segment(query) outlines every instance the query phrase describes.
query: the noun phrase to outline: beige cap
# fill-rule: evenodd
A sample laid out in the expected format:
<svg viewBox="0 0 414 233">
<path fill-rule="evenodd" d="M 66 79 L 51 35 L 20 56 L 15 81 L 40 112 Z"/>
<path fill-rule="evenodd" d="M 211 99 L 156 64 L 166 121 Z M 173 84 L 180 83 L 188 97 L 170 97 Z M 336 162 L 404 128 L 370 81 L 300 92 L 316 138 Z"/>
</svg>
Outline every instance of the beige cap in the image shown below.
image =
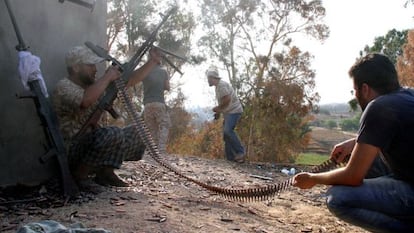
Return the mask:
<svg viewBox="0 0 414 233">
<path fill-rule="evenodd" d="M 66 60 L 66 64 L 69 68 L 70 67 L 77 64 L 97 64 L 105 60 L 104 58 L 98 56 L 91 50 L 88 47 L 84 46 L 76 46 L 71 49 L 67 52 L 65 60 Z"/>
<path fill-rule="evenodd" d="M 212 77 L 220 79 L 219 75 L 217 70 L 208 70 L 206 74 L 208 78 L 209 77 Z"/>
</svg>

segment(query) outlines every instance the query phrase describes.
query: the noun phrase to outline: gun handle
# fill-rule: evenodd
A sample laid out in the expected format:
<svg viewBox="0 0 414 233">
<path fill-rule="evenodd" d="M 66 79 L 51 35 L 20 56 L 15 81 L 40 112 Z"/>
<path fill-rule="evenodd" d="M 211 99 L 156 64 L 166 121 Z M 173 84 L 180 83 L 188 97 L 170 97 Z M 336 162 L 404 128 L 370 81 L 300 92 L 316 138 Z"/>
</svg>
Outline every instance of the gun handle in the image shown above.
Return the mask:
<svg viewBox="0 0 414 233">
<path fill-rule="evenodd" d="M 114 119 L 118 119 L 119 118 L 119 114 L 117 113 L 113 107 L 110 107 L 106 109 Z"/>
</svg>

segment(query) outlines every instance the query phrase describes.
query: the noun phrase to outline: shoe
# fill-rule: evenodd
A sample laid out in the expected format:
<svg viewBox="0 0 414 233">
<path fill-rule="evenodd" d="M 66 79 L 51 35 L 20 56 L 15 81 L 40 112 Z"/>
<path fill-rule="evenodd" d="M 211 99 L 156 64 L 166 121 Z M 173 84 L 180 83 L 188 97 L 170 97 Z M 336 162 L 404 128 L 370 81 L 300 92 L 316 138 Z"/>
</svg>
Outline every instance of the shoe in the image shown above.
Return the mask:
<svg viewBox="0 0 414 233">
<path fill-rule="evenodd" d="M 242 154 L 238 155 L 236 155 L 234 159 L 234 161 L 240 163 L 244 163 L 245 161 L 245 156 Z"/>
<path fill-rule="evenodd" d="M 73 169 L 71 171 L 73 176 L 75 180 L 83 181 L 88 179 L 89 175 L 93 170 L 94 168 L 91 166 L 84 164 L 80 163 L 80 164 L 73 165 Z"/>
<path fill-rule="evenodd" d="M 123 181 L 119 178 L 115 179 L 109 178 L 111 179 L 100 177 L 95 177 L 95 182 L 100 185 L 105 186 L 123 187 L 128 187 L 129 185 L 129 184 Z"/>
<path fill-rule="evenodd" d="M 127 187 L 130 185 L 129 184 L 125 182 L 114 173 L 113 169 L 109 168 L 105 168 L 101 169 L 96 173 L 95 182 L 103 186 L 108 186 L 123 187 Z"/>
<path fill-rule="evenodd" d="M 78 186 L 81 191 L 88 192 L 95 194 L 101 193 L 107 190 L 102 186 L 96 183 L 91 179 L 83 179 L 85 180 L 81 180 L 77 181 Z"/>
</svg>

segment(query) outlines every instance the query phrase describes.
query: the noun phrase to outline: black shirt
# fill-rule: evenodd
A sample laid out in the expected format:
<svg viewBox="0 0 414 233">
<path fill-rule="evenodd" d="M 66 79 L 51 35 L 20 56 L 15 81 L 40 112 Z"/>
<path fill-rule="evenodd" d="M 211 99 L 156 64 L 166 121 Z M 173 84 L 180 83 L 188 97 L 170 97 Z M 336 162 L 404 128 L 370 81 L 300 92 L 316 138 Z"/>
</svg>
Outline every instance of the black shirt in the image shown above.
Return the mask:
<svg viewBox="0 0 414 233">
<path fill-rule="evenodd" d="M 414 90 L 400 88 L 399 90 L 386 95 L 379 96 L 368 104 L 361 117 L 359 133 L 358 132 L 357 142 L 369 144 L 380 148 L 384 156 L 385 161 L 389 166 L 396 177 L 414 184 L 414 95 Z"/>
</svg>

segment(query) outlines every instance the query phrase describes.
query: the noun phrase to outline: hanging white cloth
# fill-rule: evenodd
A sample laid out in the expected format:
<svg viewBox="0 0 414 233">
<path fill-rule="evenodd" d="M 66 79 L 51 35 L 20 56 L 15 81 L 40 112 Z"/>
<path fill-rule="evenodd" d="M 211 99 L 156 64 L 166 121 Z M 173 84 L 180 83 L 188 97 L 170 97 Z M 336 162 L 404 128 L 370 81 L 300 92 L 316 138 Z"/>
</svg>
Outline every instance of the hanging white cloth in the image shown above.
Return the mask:
<svg viewBox="0 0 414 233">
<path fill-rule="evenodd" d="M 18 55 L 19 59 L 18 69 L 20 76 L 21 82 L 22 80 L 23 85 L 26 90 L 30 90 L 30 88 L 28 84 L 29 81 L 38 80 L 40 84 L 41 90 L 45 97 L 48 97 L 48 93 L 47 90 L 40 68 L 41 61 L 40 58 L 27 51 L 19 51 Z"/>
</svg>

